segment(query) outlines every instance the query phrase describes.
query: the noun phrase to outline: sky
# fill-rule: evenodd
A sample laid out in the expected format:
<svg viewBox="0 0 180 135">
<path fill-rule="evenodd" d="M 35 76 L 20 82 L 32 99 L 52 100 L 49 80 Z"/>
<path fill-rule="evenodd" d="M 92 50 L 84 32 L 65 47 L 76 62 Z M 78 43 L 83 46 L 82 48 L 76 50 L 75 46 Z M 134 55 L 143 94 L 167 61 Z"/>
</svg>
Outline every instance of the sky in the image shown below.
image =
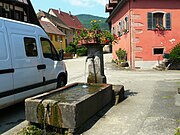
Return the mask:
<svg viewBox="0 0 180 135">
<path fill-rule="evenodd" d="M 39 10 L 39 9 L 44 11 L 47 12 L 48 12 L 49 8 L 59 9 L 59 7 L 61 11 L 69 13 L 70 10 L 72 15 L 84 14 L 88 14 L 103 17 L 108 17 L 109 14 L 107 13 L 105 13 L 105 6 L 108 2 L 108 0 L 31 0 L 31 2 L 36 12 L 36 14 Z"/>
</svg>

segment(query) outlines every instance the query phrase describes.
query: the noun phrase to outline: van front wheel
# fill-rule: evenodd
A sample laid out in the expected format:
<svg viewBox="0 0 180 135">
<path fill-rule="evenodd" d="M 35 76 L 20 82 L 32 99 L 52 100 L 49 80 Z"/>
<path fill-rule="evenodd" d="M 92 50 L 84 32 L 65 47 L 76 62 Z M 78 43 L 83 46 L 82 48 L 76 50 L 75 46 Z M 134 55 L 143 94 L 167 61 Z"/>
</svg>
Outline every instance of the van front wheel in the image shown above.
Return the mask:
<svg viewBox="0 0 180 135">
<path fill-rule="evenodd" d="M 66 84 L 65 78 L 62 76 L 61 75 L 58 79 L 57 84 L 57 88 L 59 88 L 65 86 Z"/>
</svg>

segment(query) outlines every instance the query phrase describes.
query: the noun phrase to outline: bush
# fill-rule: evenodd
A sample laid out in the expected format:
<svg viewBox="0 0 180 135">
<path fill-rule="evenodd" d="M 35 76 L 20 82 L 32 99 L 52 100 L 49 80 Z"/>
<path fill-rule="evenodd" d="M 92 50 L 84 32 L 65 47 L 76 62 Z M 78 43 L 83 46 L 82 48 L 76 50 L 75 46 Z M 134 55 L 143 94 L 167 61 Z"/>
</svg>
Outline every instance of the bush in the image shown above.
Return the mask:
<svg viewBox="0 0 180 135">
<path fill-rule="evenodd" d="M 77 49 L 77 45 L 73 44 L 75 43 L 70 42 L 68 46 L 65 48 L 65 52 L 68 53 L 72 53 L 76 54 Z"/>
<path fill-rule="evenodd" d="M 18 135 L 42 135 L 43 133 L 43 131 L 37 127 L 32 125 L 30 126 L 23 129 L 21 129 L 23 130 L 19 132 Z"/>
<path fill-rule="evenodd" d="M 41 128 L 43 127 L 40 128 L 34 125 L 30 125 L 28 126 L 23 129 L 18 133 L 16 134 L 19 135 L 41 135 L 45 134 L 43 129 Z M 54 127 L 47 126 L 46 129 L 46 135 L 68 135 L 68 131 L 66 129 L 62 129 Z"/>
<path fill-rule="evenodd" d="M 78 48 L 77 51 L 77 55 L 80 56 L 86 56 L 87 54 L 87 48 L 83 46 L 82 46 Z"/>
<path fill-rule="evenodd" d="M 180 43 L 178 43 L 172 50 L 170 53 L 169 57 L 171 62 L 176 63 L 180 62 Z"/>
<path fill-rule="evenodd" d="M 75 49 L 73 48 L 74 47 L 70 45 L 66 47 L 65 50 L 66 53 L 75 53 Z"/>
<path fill-rule="evenodd" d="M 126 61 L 126 57 L 127 55 L 125 50 L 122 50 L 120 47 L 120 49 L 116 51 L 116 54 L 118 58 L 118 60 L 122 61 Z"/>
</svg>

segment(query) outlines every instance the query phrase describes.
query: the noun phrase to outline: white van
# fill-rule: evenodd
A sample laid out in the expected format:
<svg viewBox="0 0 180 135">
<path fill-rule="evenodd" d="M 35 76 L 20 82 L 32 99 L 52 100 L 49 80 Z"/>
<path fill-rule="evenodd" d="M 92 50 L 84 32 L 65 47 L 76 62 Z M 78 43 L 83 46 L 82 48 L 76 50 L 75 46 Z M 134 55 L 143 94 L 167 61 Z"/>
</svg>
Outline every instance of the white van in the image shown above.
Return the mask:
<svg viewBox="0 0 180 135">
<path fill-rule="evenodd" d="M 22 101 L 27 97 L 53 89 L 66 85 L 67 81 L 67 74 L 66 67 L 64 63 L 59 56 L 59 55 L 46 34 L 43 29 L 38 26 L 21 22 L 16 21 L 0 17 L 0 109 L 16 103 Z"/>
</svg>

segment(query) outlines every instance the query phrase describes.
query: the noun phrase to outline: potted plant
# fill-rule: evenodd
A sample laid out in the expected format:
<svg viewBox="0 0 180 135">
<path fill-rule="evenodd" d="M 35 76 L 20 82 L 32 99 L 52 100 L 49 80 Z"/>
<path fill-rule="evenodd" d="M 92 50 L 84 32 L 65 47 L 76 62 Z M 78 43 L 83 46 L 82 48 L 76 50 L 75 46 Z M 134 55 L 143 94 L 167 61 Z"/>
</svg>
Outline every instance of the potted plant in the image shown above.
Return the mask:
<svg viewBox="0 0 180 135">
<path fill-rule="evenodd" d="M 123 34 L 127 34 L 128 32 L 128 30 L 127 29 L 123 29 Z"/>
<path fill-rule="evenodd" d="M 115 36 L 110 33 L 109 31 L 105 30 L 101 30 L 100 27 L 99 22 L 100 24 L 101 20 L 97 21 L 98 20 L 94 20 L 90 22 L 91 26 L 91 28 L 87 29 L 83 29 L 80 31 L 76 32 L 75 36 L 75 40 L 78 41 L 79 46 L 81 44 L 90 44 L 94 43 L 101 44 L 110 44 L 115 40 Z"/>
<path fill-rule="evenodd" d="M 117 63 L 119 65 L 122 67 L 128 67 L 129 66 L 127 62 L 126 63 L 127 55 L 126 50 L 122 50 L 124 49 L 118 48 L 120 49 L 116 51 L 116 54 L 118 58 Z"/>
<path fill-rule="evenodd" d="M 160 31 L 164 31 L 165 29 L 162 25 L 156 24 L 155 29 L 155 30 Z"/>
</svg>

